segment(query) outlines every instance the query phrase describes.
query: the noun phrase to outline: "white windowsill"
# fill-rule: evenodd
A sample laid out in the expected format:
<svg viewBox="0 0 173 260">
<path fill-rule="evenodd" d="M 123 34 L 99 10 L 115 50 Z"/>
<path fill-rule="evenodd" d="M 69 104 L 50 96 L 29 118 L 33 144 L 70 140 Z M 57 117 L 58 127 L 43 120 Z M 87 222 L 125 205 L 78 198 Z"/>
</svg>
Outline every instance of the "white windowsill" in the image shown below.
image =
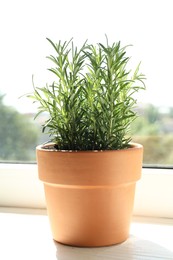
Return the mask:
<svg viewBox="0 0 173 260">
<path fill-rule="evenodd" d="M 105 260 L 110 259 L 131 259 L 135 260 L 142 259 L 150 260 L 155 259 L 173 259 L 173 191 L 172 187 L 173 179 L 173 170 L 143 169 L 142 178 L 137 184 L 136 191 L 136 196 L 134 208 L 134 215 L 131 227 L 130 236 L 127 241 L 119 245 L 109 247 L 97 248 L 78 248 L 66 246 L 53 242 L 45 207 L 46 207 L 43 187 L 42 183 L 38 180 L 37 169 L 37 165 L 17 164 L 0 164 L 0 243 L 1 247 L 0 254 L 0 259 L 8 260 L 13 259 L 24 260 L 45 260 L 78 260 L 93 259 L 91 260 L 101 259 Z"/>
<path fill-rule="evenodd" d="M 41 182 L 38 179 L 37 169 L 37 165 L 33 164 L 0 164 L 0 207 L 12 207 L 39 208 L 46 208 L 43 186 Z M 142 169 L 142 176 L 141 180 L 137 183 L 136 188 L 136 192 L 134 210 L 134 215 L 142 216 L 157 217 L 173 218 L 173 190 L 172 186 L 173 180 L 173 170 L 171 169 L 167 170 L 163 169 Z"/>
<path fill-rule="evenodd" d="M 150 218 L 138 217 L 133 218 L 129 239 L 125 242 L 121 244 L 107 247 L 97 248 L 80 248 L 62 245 L 53 241 L 49 225 L 48 218 L 46 214 L 46 210 L 32 209 L 0 208 L 0 243 L 1 247 L 0 254 L 0 259 L 8 260 L 12 259 L 23 260 L 69 260 L 84 260 L 86 259 L 97 260 L 101 259 L 105 260 L 110 259 L 128 259 L 139 260 L 143 259 L 147 260 L 162 259 L 173 259 L 173 219 Z"/>
</svg>

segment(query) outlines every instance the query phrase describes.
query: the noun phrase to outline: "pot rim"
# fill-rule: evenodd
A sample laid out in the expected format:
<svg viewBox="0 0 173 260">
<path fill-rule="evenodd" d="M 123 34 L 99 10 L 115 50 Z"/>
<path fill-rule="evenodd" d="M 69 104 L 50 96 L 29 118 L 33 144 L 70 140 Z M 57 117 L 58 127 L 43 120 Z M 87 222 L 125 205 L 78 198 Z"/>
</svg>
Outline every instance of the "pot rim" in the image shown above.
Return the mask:
<svg viewBox="0 0 173 260">
<path fill-rule="evenodd" d="M 126 151 L 126 150 L 128 151 L 130 149 L 142 149 L 143 147 L 144 146 L 138 143 L 132 142 L 129 143 L 129 147 L 124 149 L 110 150 L 57 150 L 53 148 L 52 148 L 55 143 L 53 143 L 49 142 L 51 143 L 42 144 L 37 146 L 36 149 L 36 150 L 52 152 L 61 153 L 106 153 Z"/>
<path fill-rule="evenodd" d="M 66 151 L 64 152 L 51 149 L 42 149 L 42 146 L 38 146 L 36 151 L 38 166 L 39 177 L 43 182 L 48 183 L 54 183 L 62 185 L 69 185 L 70 188 L 72 185 L 83 186 L 98 186 L 115 186 L 119 185 L 123 183 L 130 183 L 135 182 L 140 179 L 141 175 L 143 149 L 142 145 L 133 143 L 131 146 L 132 148 L 118 150 L 98 151 Z"/>
</svg>

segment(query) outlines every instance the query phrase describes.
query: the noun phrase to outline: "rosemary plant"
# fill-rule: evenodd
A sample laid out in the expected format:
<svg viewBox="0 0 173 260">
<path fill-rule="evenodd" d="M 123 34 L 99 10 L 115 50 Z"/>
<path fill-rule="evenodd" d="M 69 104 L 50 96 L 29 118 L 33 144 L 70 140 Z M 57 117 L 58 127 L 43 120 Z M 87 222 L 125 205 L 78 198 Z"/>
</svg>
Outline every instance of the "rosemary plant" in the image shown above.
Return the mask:
<svg viewBox="0 0 173 260">
<path fill-rule="evenodd" d="M 39 103 L 38 112 L 36 117 L 43 112 L 48 112 L 49 118 L 43 126 L 43 131 L 47 130 L 46 132 L 50 135 L 51 141 L 55 143 L 55 148 L 59 150 L 113 150 L 128 148 L 131 140 L 129 132 L 131 124 L 137 115 L 134 109 L 136 104 L 136 100 L 133 95 L 139 90 L 145 88 L 144 79 L 144 75 L 139 72 L 139 64 L 133 73 L 126 68 L 130 58 L 126 56 L 126 50 L 127 46 L 122 47 L 120 42 L 114 43 L 110 46 L 107 38 L 106 45 L 100 43 L 96 45 L 92 45 L 85 42 L 81 48 L 74 47 L 73 40 L 62 42 L 60 41 L 56 44 L 49 39 L 47 39 L 54 48 L 55 54 L 48 57 L 53 63 L 54 67 L 49 69 L 56 77 L 56 81 L 51 84 L 44 87 L 34 87 L 34 93 L 29 96 Z"/>
</svg>

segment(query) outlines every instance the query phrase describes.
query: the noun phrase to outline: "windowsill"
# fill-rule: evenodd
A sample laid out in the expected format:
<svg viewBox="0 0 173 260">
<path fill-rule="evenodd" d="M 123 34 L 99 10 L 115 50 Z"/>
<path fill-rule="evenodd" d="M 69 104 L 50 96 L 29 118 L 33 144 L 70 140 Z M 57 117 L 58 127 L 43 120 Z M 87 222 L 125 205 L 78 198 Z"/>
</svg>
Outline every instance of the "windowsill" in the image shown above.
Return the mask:
<svg viewBox="0 0 173 260">
<path fill-rule="evenodd" d="M 100 259 L 131 259 L 135 260 L 140 259 L 173 259 L 173 249 L 172 245 L 173 237 L 173 219 L 159 218 L 134 217 L 131 226 L 130 236 L 128 240 L 122 244 L 108 247 L 96 248 L 79 248 L 62 245 L 53 241 L 49 226 L 48 218 L 45 209 L 35 209 L 5 208 L 0 208 L 0 242 L 1 246 L 0 255 L 0 259 L 4 259 L 8 260 L 13 259 L 24 260 L 45 260 L 64 260 L 62 259 L 70 260 L 93 259 L 91 260 Z"/>
<path fill-rule="evenodd" d="M 46 208 L 44 192 L 43 186 L 42 182 L 38 180 L 37 165 L 35 164 L 0 164 L 0 207 L 37 208 Z M 136 189 L 135 201 L 134 206 L 134 215 L 138 215 L 148 217 L 158 217 L 173 218 L 173 209 L 172 205 L 173 201 L 173 191 L 172 187 L 173 179 L 173 169 L 145 169 L 145 167 L 142 171 L 142 176 L 141 180 L 137 182 Z"/>
</svg>

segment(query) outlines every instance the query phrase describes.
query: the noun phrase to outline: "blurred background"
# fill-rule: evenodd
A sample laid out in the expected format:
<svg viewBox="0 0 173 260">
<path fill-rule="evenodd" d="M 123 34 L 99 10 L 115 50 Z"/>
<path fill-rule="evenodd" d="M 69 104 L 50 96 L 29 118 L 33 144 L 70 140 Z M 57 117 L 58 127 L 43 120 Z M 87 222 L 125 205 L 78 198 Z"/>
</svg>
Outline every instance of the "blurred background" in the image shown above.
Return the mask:
<svg viewBox="0 0 173 260">
<path fill-rule="evenodd" d="M 172 73 L 173 47 L 172 27 L 173 21 L 171 0 L 155 0 L 151 1 L 137 0 L 105 0 L 89 0 L 85 1 L 73 0 L 43 0 L 17 1 L 8 0 L 0 2 L 0 127 L 0 162 L 35 162 L 35 146 L 48 140 L 48 136 L 41 133 L 41 126 L 47 116 L 43 114 L 34 122 L 36 107 L 30 99 L 18 97 L 33 91 L 32 74 L 36 86 L 42 86 L 52 81 L 52 75 L 47 69 L 51 66 L 50 61 L 45 57 L 52 54 L 52 49 L 45 37 L 51 38 L 54 42 L 68 40 L 73 37 L 75 43 L 80 46 L 87 39 L 91 43 L 106 42 L 105 33 L 108 37 L 110 43 L 120 41 L 125 45 L 133 45 L 127 49 L 127 55 L 132 57 L 131 62 L 135 68 L 141 60 L 141 72 L 146 75 L 146 91 L 139 92 L 138 101 L 138 119 L 132 127 L 133 140 L 144 145 L 144 165 L 159 167 L 173 167 L 173 88 Z"/>
</svg>

